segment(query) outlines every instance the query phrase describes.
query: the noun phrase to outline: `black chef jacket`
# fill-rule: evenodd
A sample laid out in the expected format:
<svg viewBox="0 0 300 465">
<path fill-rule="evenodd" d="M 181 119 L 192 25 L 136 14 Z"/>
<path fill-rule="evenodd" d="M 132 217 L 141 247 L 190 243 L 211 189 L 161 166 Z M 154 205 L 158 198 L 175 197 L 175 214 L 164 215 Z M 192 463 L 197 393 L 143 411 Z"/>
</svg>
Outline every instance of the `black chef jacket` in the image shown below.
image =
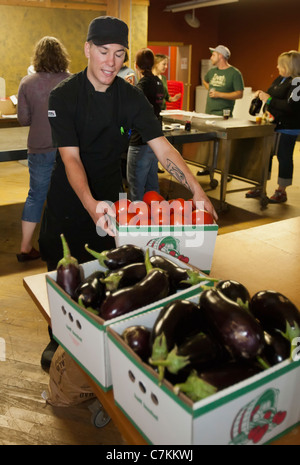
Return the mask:
<svg viewBox="0 0 300 465">
<path fill-rule="evenodd" d="M 51 92 L 49 100 L 49 120 L 51 125 L 54 146 L 59 147 L 75 146 L 80 148 L 80 157 L 85 168 L 92 195 L 99 200 L 116 201 L 122 191 L 121 154 L 127 151 L 130 131 L 135 128 L 146 142 L 163 135 L 160 124 L 154 114 L 151 106 L 141 91 L 117 76 L 112 85 L 104 92 L 96 92 L 88 79 L 85 70 L 72 76 L 61 83 Z M 95 225 L 67 180 L 64 165 L 58 152 L 54 169 L 52 175 L 45 210 L 42 221 L 39 241 L 42 258 L 48 262 L 48 267 L 53 268 L 62 255 L 60 234 L 64 232 L 72 253 L 80 262 L 92 259 L 84 250 L 85 242 L 99 251 L 115 246 L 114 239 L 109 236 L 102 237 L 97 234 Z"/>
</svg>

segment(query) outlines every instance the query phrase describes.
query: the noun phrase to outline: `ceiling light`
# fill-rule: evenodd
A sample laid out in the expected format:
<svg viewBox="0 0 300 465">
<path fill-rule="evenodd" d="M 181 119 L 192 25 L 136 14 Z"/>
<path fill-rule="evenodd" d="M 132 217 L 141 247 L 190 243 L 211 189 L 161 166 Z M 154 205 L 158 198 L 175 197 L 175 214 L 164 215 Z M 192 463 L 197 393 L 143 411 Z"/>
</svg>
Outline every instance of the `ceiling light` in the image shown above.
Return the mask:
<svg viewBox="0 0 300 465">
<path fill-rule="evenodd" d="M 192 14 L 190 13 L 186 13 L 185 16 L 185 20 L 189 26 L 193 27 L 194 28 L 199 28 L 200 26 L 200 22 L 196 16 L 195 18 L 195 11 L 193 8 Z"/>
<path fill-rule="evenodd" d="M 181 3 L 179 3 L 167 6 L 164 10 L 164 11 L 177 12 L 181 11 L 192 10 L 197 8 L 213 6 L 231 3 L 237 2 L 240 0 L 198 0 L 196 1 L 189 1 Z"/>
</svg>

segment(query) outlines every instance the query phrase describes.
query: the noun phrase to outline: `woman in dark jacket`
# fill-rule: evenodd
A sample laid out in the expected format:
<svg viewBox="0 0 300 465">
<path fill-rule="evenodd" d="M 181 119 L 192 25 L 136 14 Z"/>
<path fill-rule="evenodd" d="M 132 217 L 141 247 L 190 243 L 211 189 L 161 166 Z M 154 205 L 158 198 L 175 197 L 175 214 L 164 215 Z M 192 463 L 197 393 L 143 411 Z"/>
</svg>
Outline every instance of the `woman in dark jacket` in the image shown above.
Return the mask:
<svg viewBox="0 0 300 465">
<path fill-rule="evenodd" d="M 269 199 L 269 203 L 281 203 L 287 201 L 286 187 L 292 184 L 293 170 L 293 154 L 295 145 L 297 138 L 300 133 L 300 53 L 292 50 L 281 54 L 278 58 L 278 66 L 279 75 L 266 92 L 260 90 L 255 93 L 265 104 L 264 110 L 269 112 L 274 119 L 277 134 L 275 152 L 279 161 L 278 187 L 275 192 Z M 255 197 L 260 196 L 261 190 L 257 188 L 247 192 L 246 197 Z"/>
<path fill-rule="evenodd" d="M 160 192 L 158 176 L 158 161 L 155 154 L 137 131 L 133 130 L 128 151 L 127 162 L 127 178 L 129 185 L 129 196 L 132 201 L 143 200 L 144 193 L 148 191 L 153 191 Z M 152 106 L 155 116 L 161 122 L 160 112 L 162 107 L 164 92 L 163 84 L 159 78 L 152 73 L 154 61 L 154 55 L 151 49 L 144 48 L 137 52 L 135 64 L 140 79 L 137 86 L 144 94 Z"/>
</svg>

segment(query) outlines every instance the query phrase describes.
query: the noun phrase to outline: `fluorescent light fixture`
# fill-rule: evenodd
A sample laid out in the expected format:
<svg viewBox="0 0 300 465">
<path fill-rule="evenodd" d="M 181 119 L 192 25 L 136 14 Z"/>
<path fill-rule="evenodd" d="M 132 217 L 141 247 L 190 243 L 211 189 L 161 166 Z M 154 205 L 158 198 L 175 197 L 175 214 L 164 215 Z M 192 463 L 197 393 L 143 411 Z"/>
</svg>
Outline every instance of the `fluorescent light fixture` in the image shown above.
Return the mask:
<svg viewBox="0 0 300 465">
<path fill-rule="evenodd" d="M 196 1 L 189 1 L 181 3 L 179 3 L 167 6 L 164 10 L 165 11 L 176 12 L 190 10 L 203 7 L 206 7 L 219 5 L 237 2 L 240 0 L 198 0 Z"/>
</svg>

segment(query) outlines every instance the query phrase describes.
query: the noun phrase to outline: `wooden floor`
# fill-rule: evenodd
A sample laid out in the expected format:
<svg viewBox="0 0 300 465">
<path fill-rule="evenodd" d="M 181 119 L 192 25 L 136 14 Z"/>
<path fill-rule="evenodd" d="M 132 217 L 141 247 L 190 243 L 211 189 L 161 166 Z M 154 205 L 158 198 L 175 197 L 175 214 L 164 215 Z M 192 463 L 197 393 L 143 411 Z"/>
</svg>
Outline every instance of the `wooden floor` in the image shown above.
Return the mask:
<svg viewBox="0 0 300 465">
<path fill-rule="evenodd" d="M 39 260 L 29 263 L 18 263 L 15 255 L 18 251 L 21 237 L 20 221 L 23 205 L 28 191 L 28 170 L 25 164 L 17 162 L 0 163 L 0 344 L 0 445 L 57 445 L 61 444 L 72 445 L 117 445 L 125 443 L 112 422 L 103 428 L 96 428 L 91 422 L 91 414 L 86 404 L 70 408 L 54 408 L 46 404 L 41 393 L 48 390 L 49 375 L 40 368 L 40 356 L 48 341 L 47 325 L 23 287 L 22 280 L 24 276 L 40 273 L 46 271 L 44 263 Z M 229 211 L 220 215 L 219 222 L 219 234 L 252 227 L 300 215 L 300 143 L 297 143 L 294 159 L 295 163 L 294 185 L 288 189 L 288 203 L 280 205 L 269 205 L 267 209 L 261 210 L 259 201 L 254 199 L 245 199 L 245 191 L 251 185 L 235 180 L 230 181 L 226 199 L 230 206 Z M 162 193 L 171 197 L 190 195 L 181 186 L 172 182 L 167 174 L 162 174 L 160 180 Z M 219 189 L 210 190 L 207 176 L 199 179 L 217 208 Z M 274 162 L 272 179 L 268 184 L 268 195 L 272 194 L 276 186 L 277 172 L 277 164 Z M 197 173 L 198 168 L 192 167 L 193 171 Z M 5 354 L 2 348 L 5 344 Z"/>
</svg>

